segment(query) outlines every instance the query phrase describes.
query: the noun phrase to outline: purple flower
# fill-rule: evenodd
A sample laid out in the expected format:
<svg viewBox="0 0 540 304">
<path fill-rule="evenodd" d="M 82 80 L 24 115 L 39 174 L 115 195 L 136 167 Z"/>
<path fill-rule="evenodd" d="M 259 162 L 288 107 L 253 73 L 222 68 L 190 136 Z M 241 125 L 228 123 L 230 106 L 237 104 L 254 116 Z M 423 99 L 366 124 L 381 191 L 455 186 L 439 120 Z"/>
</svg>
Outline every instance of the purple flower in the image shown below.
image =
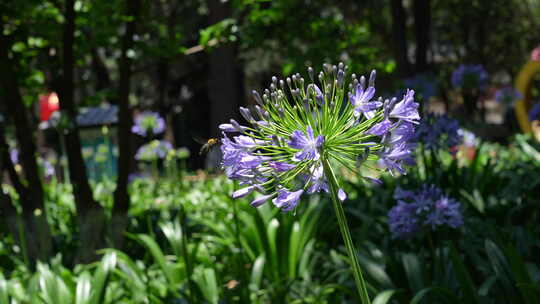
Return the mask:
<svg viewBox="0 0 540 304">
<path fill-rule="evenodd" d="M 393 106 L 392 110 L 389 113 L 389 117 L 395 118 L 413 123 L 420 119 L 419 113 L 418 112 L 418 108 L 419 104 L 414 101 L 414 90 L 407 90 L 402 100 Z"/>
<path fill-rule="evenodd" d="M 297 130 L 292 132 L 291 139 L 288 143 L 289 147 L 300 150 L 302 151 L 297 152 L 292 159 L 293 161 L 312 160 L 318 160 L 320 157 L 319 150 L 322 146 L 324 142 L 324 136 L 320 135 L 315 138 L 311 126 L 307 126 L 307 133 Z"/>
<path fill-rule="evenodd" d="M 377 136 L 381 136 L 387 133 L 390 129 L 392 125 L 392 123 L 389 119 L 385 119 L 381 122 L 376 124 L 371 128 L 366 133 Z"/>
<path fill-rule="evenodd" d="M 256 104 L 252 109 L 240 108 L 240 113 L 250 126 L 241 126 L 235 119 L 219 126 L 223 133 L 221 149 L 222 155 L 222 166 L 227 177 L 239 182 L 243 187 L 232 194 L 234 198 L 243 197 L 255 191 L 263 194 L 251 202 L 251 206 L 259 206 L 270 200 L 283 211 L 289 211 L 295 208 L 303 194 L 329 192 L 330 186 L 335 185 L 339 201 L 347 200 L 347 194 L 341 189 L 339 179 L 331 182 L 324 166 L 341 164 L 347 169 L 355 172 L 367 162 L 379 161 L 385 171 L 405 173 L 402 165 L 415 163 L 412 155 L 415 126 L 419 121 L 418 105 L 414 100 L 414 91 L 408 90 L 399 103 L 396 98 L 383 102 L 382 97 L 375 98 L 375 70 L 371 74 L 368 82 L 363 76 L 358 79 L 353 73 L 350 85 L 345 84 L 346 67 L 341 63 L 335 66 L 325 64 L 322 72 L 315 77 L 312 69 L 307 70 L 313 82 L 307 84 L 300 74 L 294 74 L 282 81 L 273 76 L 271 86 L 260 94 L 253 92 Z M 362 176 L 376 183 L 381 181 Z M 344 95 L 349 97 L 349 102 L 343 100 Z M 230 136 L 238 132 L 240 136 Z M 350 92 L 343 93 L 347 87 Z"/>
<path fill-rule="evenodd" d="M 230 119 L 230 123 L 228 124 L 223 124 L 219 125 L 219 129 L 223 131 L 224 132 L 231 133 L 235 132 L 242 133 L 246 131 L 247 129 L 247 127 L 241 125 L 233 119 Z"/>
<path fill-rule="evenodd" d="M 528 114 L 529 120 L 529 121 L 540 120 L 540 103 L 536 103 L 535 106 L 534 104 Z"/>
<path fill-rule="evenodd" d="M 419 233 L 422 229 L 435 230 L 441 227 L 458 228 L 464 225 L 459 203 L 445 195 L 442 190 L 433 185 L 425 185 L 417 191 L 405 191 L 398 187 L 395 191 L 394 198 L 398 200 L 398 204 L 388 212 L 389 225 L 393 238 L 406 239 L 412 238 Z"/>
<path fill-rule="evenodd" d="M 281 162 L 270 162 L 267 164 L 277 172 L 284 172 L 292 169 L 296 167 L 297 166 L 292 164 Z"/>
<path fill-rule="evenodd" d="M 358 117 L 363 113 L 368 120 L 374 116 L 374 110 L 382 106 L 382 102 L 378 101 L 371 101 L 375 93 L 375 88 L 372 86 L 370 86 L 366 89 L 364 89 L 364 84 L 357 84 L 354 95 L 350 95 L 349 99 L 355 109 L 355 116 Z"/>
<path fill-rule="evenodd" d="M 422 120 L 415 134 L 415 140 L 423 143 L 425 148 L 433 150 L 446 149 L 460 144 L 463 139 L 459 132 L 459 124 L 457 120 L 451 118 L 446 115 L 427 114 Z"/>
<path fill-rule="evenodd" d="M 294 209 L 297 205 L 304 190 L 302 190 L 292 191 L 292 192 L 285 189 L 280 189 L 278 193 L 277 197 L 273 199 L 272 203 L 273 202 L 275 206 L 283 210 L 284 211 L 290 211 Z"/>
<path fill-rule="evenodd" d="M 305 177 L 304 179 L 309 182 L 310 186 L 307 192 L 309 194 L 322 191 L 327 192 L 329 192 L 328 183 L 327 185 L 326 179 L 324 175 L 323 166 L 320 165 L 310 170 L 310 175 Z"/>
<path fill-rule="evenodd" d="M 426 225 L 430 225 L 432 229 L 436 229 L 439 226 L 443 226 L 445 225 L 452 228 L 457 228 L 463 225 L 463 219 L 460 210 L 460 204 L 456 201 L 445 196 L 441 196 L 438 200 L 434 201 L 431 212 L 427 216 L 425 222 Z"/>
<path fill-rule="evenodd" d="M 42 164 L 43 166 L 44 171 L 44 175 L 46 178 L 50 178 L 54 176 L 55 172 L 55 168 L 51 162 L 47 160 L 43 160 Z"/>
<path fill-rule="evenodd" d="M 387 146 L 379 155 L 379 165 L 389 171 L 393 176 L 397 172 L 401 174 L 405 174 L 405 170 L 403 169 L 402 164 L 414 165 L 415 161 L 412 155 L 416 145 L 412 143 L 402 142 L 393 145 Z"/>
<path fill-rule="evenodd" d="M 388 220 L 390 228 L 393 238 L 407 239 L 412 237 L 419 232 L 420 228 L 420 224 L 416 216 L 416 205 L 413 203 L 407 203 L 402 201 L 398 201 L 398 205 L 394 207 L 389 211 L 388 216 Z"/>
<path fill-rule="evenodd" d="M 141 136 L 146 136 L 151 134 L 155 135 L 159 134 L 163 132 L 165 128 L 165 122 L 163 118 L 156 112 L 144 111 L 138 115 L 135 119 L 135 123 L 132 127 L 132 132 Z"/>
<path fill-rule="evenodd" d="M 263 195 L 253 200 L 250 204 L 250 205 L 254 207 L 258 207 L 265 203 L 275 195 L 272 194 L 268 194 L 270 195 Z"/>
<path fill-rule="evenodd" d="M 462 138 L 463 145 L 470 147 L 476 147 L 478 144 L 479 140 L 475 134 L 467 130 L 461 128 L 457 130 L 458 135 Z"/>
<path fill-rule="evenodd" d="M 495 100 L 508 106 L 512 106 L 516 101 L 523 98 L 523 95 L 517 90 L 512 87 L 508 86 L 506 86 L 496 91 L 495 96 Z"/>
<path fill-rule="evenodd" d="M 13 164 L 17 164 L 19 161 L 19 153 L 17 149 L 16 148 L 12 148 L 11 150 L 10 148 L 10 157 L 11 161 Z"/>
<path fill-rule="evenodd" d="M 453 72 L 452 77 L 452 85 L 456 88 L 467 90 L 478 89 L 482 90 L 485 89 L 488 83 L 488 75 L 483 66 L 481 65 L 466 65 L 462 64 Z"/>
<path fill-rule="evenodd" d="M 136 153 L 135 158 L 138 160 L 146 161 L 150 161 L 160 159 L 164 159 L 167 155 L 169 151 L 173 149 L 172 145 L 168 141 L 162 140 L 154 140 L 140 147 Z"/>
</svg>

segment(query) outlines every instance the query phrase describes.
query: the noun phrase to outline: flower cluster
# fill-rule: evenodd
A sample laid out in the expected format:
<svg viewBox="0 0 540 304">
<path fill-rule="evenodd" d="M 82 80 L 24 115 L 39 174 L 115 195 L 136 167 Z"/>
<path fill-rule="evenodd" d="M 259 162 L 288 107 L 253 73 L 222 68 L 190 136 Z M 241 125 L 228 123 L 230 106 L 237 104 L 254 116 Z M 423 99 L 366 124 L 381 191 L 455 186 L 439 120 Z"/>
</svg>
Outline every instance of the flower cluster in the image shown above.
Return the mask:
<svg viewBox="0 0 540 304">
<path fill-rule="evenodd" d="M 297 73 L 284 81 L 273 77 L 270 87 L 261 95 L 254 90 L 256 104 L 253 109 L 240 107 L 240 113 L 251 126 L 244 126 L 232 119 L 227 123 L 219 126 L 223 133 L 221 150 L 223 155 L 222 165 L 227 176 L 245 186 L 232 194 L 234 198 L 242 197 L 254 191 L 261 193 L 251 204 L 257 207 L 269 200 L 284 211 L 294 210 L 303 194 L 330 191 L 327 176 L 332 170 L 333 164 L 339 164 L 345 168 L 361 175 L 358 171 L 366 163 L 378 161 L 381 169 L 405 174 L 403 164 L 413 164 L 412 152 L 415 147 L 411 140 L 414 135 L 414 125 L 419 120 L 418 105 L 414 100 L 414 91 L 409 90 L 401 97 L 384 100 L 375 96 L 375 70 L 371 74 L 368 81 L 363 76 L 358 78 L 353 73 L 350 85 L 345 84 L 346 67 L 342 64 L 335 66 L 326 64 L 318 76 L 319 83 L 315 83 L 313 69 L 308 70 L 312 82 L 306 85 L 304 78 Z M 345 192 L 340 189 L 337 194 L 340 200 L 347 198 Z"/>
<path fill-rule="evenodd" d="M 529 121 L 540 120 L 540 103 L 537 103 L 533 105 L 528 114 L 529 118 Z"/>
<path fill-rule="evenodd" d="M 152 140 L 152 141 L 140 147 L 137 152 L 135 156 L 136 160 L 149 161 L 153 161 L 159 159 L 164 159 L 167 155 L 170 150 L 173 149 L 172 144 L 165 140 Z"/>
<path fill-rule="evenodd" d="M 139 135 L 144 137 L 148 135 L 157 135 L 163 132 L 165 128 L 165 122 L 163 118 L 156 112 L 144 111 L 138 115 L 135 119 L 134 125 L 132 127 L 132 132 Z"/>
<path fill-rule="evenodd" d="M 512 87 L 508 86 L 506 86 L 496 91 L 495 96 L 496 101 L 497 101 L 507 106 L 513 106 L 514 103 L 518 100 L 523 98 L 523 95 L 517 90 Z"/>
<path fill-rule="evenodd" d="M 424 101 L 428 101 L 431 97 L 436 95 L 438 90 L 436 81 L 434 81 L 435 77 L 427 74 L 417 74 L 413 76 L 405 79 L 404 83 L 406 87 L 414 89 L 416 92 Z"/>
<path fill-rule="evenodd" d="M 463 220 L 460 208 L 460 203 L 444 194 L 442 190 L 433 185 L 425 185 L 417 191 L 407 191 L 397 188 L 393 196 L 399 203 L 388 212 L 389 225 L 393 238 L 406 239 L 411 238 L 420 233 L 422 229 L 426 229 L 434 231 L 441 227 L 458 228 L 463 225 Z"/>
<path fill-rule="evenodd" d="M 433 150 L 446 149 L 459 145 L 462 141 L 462 137 L 459 133 L 459 124 L 457 120 L 451 118 L 446 115 L 428 114 L 424 116 L 419 125 L 416 132 L 416 139 L 423 144 L 425 148 Z"/>
<path fill-rule="evenodd" d="M 478 89 L 482 90 L 485 89 L 488 83 L 488 74 L 482 65 L 467 65 L 461 64 L 452 74 L 452 83 L 454 87 L 464 90 L 469 90 Z"/>
</svg>

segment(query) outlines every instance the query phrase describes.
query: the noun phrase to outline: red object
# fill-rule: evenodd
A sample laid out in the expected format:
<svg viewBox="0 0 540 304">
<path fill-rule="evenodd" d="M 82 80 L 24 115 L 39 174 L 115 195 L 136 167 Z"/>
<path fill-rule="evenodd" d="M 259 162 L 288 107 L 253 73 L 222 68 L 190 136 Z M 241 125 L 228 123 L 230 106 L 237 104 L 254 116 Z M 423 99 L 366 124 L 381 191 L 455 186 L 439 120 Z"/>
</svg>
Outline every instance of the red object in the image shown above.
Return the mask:
<svg viewBox="0 0 540 304">
<path fill-rule="evenodd" d="M 40 107 L 40 120 L 43 121 L 48 121 L 51 116 L 55 111 L 59 110 L 59 101 L 58 97 L 56 93 L 52 92 L 53 93 L 43 94 L 45 95 L 40 95 L 39 99 Z"/>
</svg>

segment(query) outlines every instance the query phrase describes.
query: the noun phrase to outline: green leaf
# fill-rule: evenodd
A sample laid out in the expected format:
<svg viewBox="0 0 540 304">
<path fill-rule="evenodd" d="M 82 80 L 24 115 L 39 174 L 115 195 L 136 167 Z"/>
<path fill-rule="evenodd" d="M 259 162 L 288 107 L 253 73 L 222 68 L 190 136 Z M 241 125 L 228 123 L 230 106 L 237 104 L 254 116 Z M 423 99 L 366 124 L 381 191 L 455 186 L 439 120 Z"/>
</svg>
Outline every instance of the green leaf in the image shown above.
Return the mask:
<svg viewBox="0 0 540 304">
<path fill-rule="evenodd" d="M 443 301 L 434 303 L 447 303 L 452 304 L 461 303 L 460 299 L 456 297 L 454 293 L 447 288 L 437 287 L 431 287 L 420 290 L 414 297 L 409 304 L 416 304 L 421 303 L 422 299 L 429 294 L 435 295 L 439 299 Z"/>
<path fill-rule="evenodd" d="M 85 271 L 77 278 L 76 293 L 76 304 L 85 304 L 89 303 L 91 292 L 91 277 L 89 273 Z"/>
<path fill-rule="evenodd" d="M 421 269 L 419 261 L 417 255 L 412 254 L 408 253 L 402 256 L 402 261 L 404 269 L 405 270 L 410 287 L 413 292 L 418 292 L 424 287 L 423 274 L 423 270 Z"/>
<path fill-rule="evenodd" d="M 0 303 L 9 303 L 8 284 L 8 283 L 2 273 L 0 271 Z"/>
<path fill-rule="evenodd" d="M 259 290 L 261 286 L 262 279 L 264 272 L 264 268 L 266 260 L 264 254 L 263 254 L 258 257 L 257 258 L 253 264 L 252 270 L 251 273 L 250 285 L 250 289 L 255 290 Z"/>
<path fill-rule="evenodd" d="M 391 290 L 386 290 L 380 293 L 373 299 L 372 304 L 387 304 L 391 300 L 392 296 L 398 292 L 398 290 L 393 289 Z"/>
<path fill-rule="evenodd" d="M 144 234 L 139 234 L 133 235 L 129 234 L 127 235 L 134 239 L 146 248 L 150 253 L 154 260 L 159 266 L 165 275 L 169 284 L 170 284 L 173 289 L 176 289 L 183 279 L 180 272 L 178 270 L 178 265 L 168 262 L 165 256 L 160 248 L 153 238 L 148 235 Z"/>
<path fill-rule="evenodd" d="M 116 253 L 110 252 L 105 255 L 99 265 L 92 279 L 92 286 L 91 297 L 89 303 L 92 304 L 98 304 L 103 303 L 103 299 L 104 300 L 107 283 L 109 280 L 111 271 L 116 267 L 117 258 Z"/>
<path fill-rule="evenodd" d="M 453 243 L 450 248 L 450 257 L 452 261 L 457 278 L 460 284 L 463 291 L 464 297 L 464 303 L 480 303 L 475 287 L 470 275 L 467 270 L 460 257 Z"/>
</svg>

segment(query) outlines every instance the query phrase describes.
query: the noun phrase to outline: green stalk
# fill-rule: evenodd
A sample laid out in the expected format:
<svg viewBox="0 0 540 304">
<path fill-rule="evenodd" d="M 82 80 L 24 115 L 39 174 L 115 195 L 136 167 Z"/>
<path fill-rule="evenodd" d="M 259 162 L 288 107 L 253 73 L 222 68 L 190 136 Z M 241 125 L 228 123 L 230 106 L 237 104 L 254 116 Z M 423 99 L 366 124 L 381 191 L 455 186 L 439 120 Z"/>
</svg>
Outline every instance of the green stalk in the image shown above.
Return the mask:
<svg viewBox="0 0 540 304">
<path fill-rule="evenodd" d="M 341 234 L 344 240 L 353 273 L 358 294 L 363 304 L 371 304 L 369 297 L 366 284 L 363 277 L 356 252 L 352 239 L 342 204 L 338 197 L 339 186 L 335 175 L 328 160 L 324 158 L 322 161 L 324 169 L 324 173 L 328 181 L 334 208 L 338 222 Z"/>
</svg>

